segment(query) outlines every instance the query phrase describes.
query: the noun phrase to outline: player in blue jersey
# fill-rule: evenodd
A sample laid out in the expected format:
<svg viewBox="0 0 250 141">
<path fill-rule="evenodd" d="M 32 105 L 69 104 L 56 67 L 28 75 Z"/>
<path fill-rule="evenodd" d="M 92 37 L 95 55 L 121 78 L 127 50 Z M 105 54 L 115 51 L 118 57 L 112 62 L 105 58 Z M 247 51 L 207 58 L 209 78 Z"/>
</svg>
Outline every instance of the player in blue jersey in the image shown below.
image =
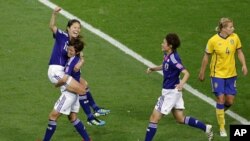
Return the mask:
<svg viewBox="0 0 250 141">
<path fill-rule="evenodd" d="M 212 90 L 216 97 L 216 116 L 220 131 L 220 136 L 225 137 L 228 135 L 225 129 L 225 111 L 234 103 L 234 99 L 237 92 L 236 87 L 236 82 L 237 76 L 236 67 L 235 54 L 237 54 L 239 60 L 242 66 L 243 75 L 247 75 L 248 71 L 240 39 L 238 35 L 234 31 L 234 27 L 232 19 L 222 17 L 220 20 L 216 30 L 217 33 L 211 37 L 208 41 L 203 58 L 199 75 L 199 78 L 202 82 L 205 78 L 205 71 L 211 55 L 210 68 L 210 73 Z"/>
<path fill-rule="evenodd" d="M 65 89 L 65 85 L 61 86 L 61 95 L 60 97 L 55 104 L 53 109 L 49 115 L 49 121 L 43 141 L 50 141 L 56 129 L 57 125 L 57 121 L 62 114 L 67 115 L 69 120 L 74 126 L 83 139 L 85 141 L 91 141 L 87 132 L 82 122 L 77 118 L 77 114 L 79 111 L 80 106 L 79 103 L 79 95 L 75 93 L 70 92 Z M 65 69 L 65 74 L 66 74 L 73 77 L 73 78 L 79 82 L 80 80 L 80 74 L 81 76 L 80 70 L 75 72 L 74 69 L 75 65 L 79 62 L 80 58 L 79 55 L 84 46 L 84 43 L 79 39 L 76 38 L 71 40 L 70 39 L 67 50 L 67 54 L 69 58 L 66 64 Z"/>
<path fill-rule="evenodd" d="M 67 51 L 68 43 L 71 39 L 76 38 L 81 38 L 80 34 L 81 26 L 79 21 L 74 19 L 69 21 L 67 25 L 67 29 L 66 32 L 63 31 L 57 28 L 55 24 L 56 20 L 56 15 L 61 9 L 60 7 L 56 7 L 53 12 L 50 21 L 50 28 L 53 33 L 53 38 L 54 36 L 55 41 L 53 49 L 49 63 L 48 76 L 51 82 L 56 85 L 60 83 L 62 83 L 66 82 L 67 86 L 67 90 L 78 94 L 85 94 L 86 85 L 85 84 L 81 84 L 72 78 L 71 76 L 65 75 L 64 71 L 64 67 L 66 63 L 68 58 L 67 55 Z M 82 61 L 79 61 L 79 66 L 81 66 Z"/>
<path fill-rule="evenodd" d="M 49 64 L 48 75 L 49 78 L 51 82 L 57 86 L 60 86 L 65 84 L 67 90 L 71 92 L 76 93 L 80 95 L 80 101 L 81 105 L 85 105 L 83 103 L 87 101 L 92 108 L 93 108 L 94 112 L 94 114 L 98 116 L 100 115 L 104 115 L 108 114 L 111 110 L 104 109 L 99 107 L 95 102 L 88 88 L 87 84 L 85 80 L 81 78 L 80 81 L 81 83 L 78 82 L 69 75 L 65 74 L 63 70 L 65 65 L 68 58 L 67 56 L 67 52 L 68 42 L 73 39 L 76 38 L 81 38 L 80 34 L 81 26 L 80 21 L 76 20 L 77 19 L 70 20 L 68 21 L 67 28 L 66 32 L 63 31 L 57 28 L 56 24 L 56 16 L 61 9 L 60 7 L 56 7 L 53 12 L 50 21 L 50 28 L 53 33 L 53 36 L 55 40 L 54 48 L 53 49 Z M 74 69 L 76 71 L 80 70 L 80 67 L 83 65 L 84 61 L 82 57 L 79 62 L 76 65 Z M 102 125 L 99 120 L 90 120 L 87 122 L 93 125 Z M 87 96 L 87 100 L 86 99 Z"/>
<path fill-rule="evenodd" d="M 159 122 L 163 115 L 167 115 L 171 112 L 178 123 L 188 125 L 200 129 L 206 133 L 209 141 L 213 140 L 213 135 L 212 126 L 204 123 L 200 121 L 193 117 L 184 115 L 184 103 L 182 95 L 182 90 L 184 85 L 189 77 L 189 73 L 183 65 L 179 56 L 176 49 L 180 46 L 180 41 L 178 35 L 174 33 L 168 33 L 164 39 L 162 45 L 162 50 L 164 54 L 162 64 L 158 66 L 149 68 L 147 69 L 147 73 L 150 73 L 154 71 L 163 71 L 163 83 L 162 88 L 161 95 L 158 100 L 150 117 L 150 120 L 148 125 L 146 134 L 145 141 L 149 141 L 153 140 L 153 138 L 157 130 L 158 121 Z M 179 79 L 180 73 L 184 74 L 181 80 Z"/>
</svg>

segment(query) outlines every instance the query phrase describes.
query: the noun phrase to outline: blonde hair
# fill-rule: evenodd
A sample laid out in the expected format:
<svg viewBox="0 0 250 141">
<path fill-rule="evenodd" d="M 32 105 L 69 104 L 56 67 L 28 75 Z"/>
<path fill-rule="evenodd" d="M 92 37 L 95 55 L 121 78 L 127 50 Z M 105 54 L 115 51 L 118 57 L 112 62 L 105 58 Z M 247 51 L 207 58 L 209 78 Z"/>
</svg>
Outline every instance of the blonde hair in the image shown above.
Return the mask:
<svg viewBox="0 0 250 141">
<path fill-rule="evenodd" d="M 218 24 L 218 26 L 214 29 L 218 32 L 221 32 L 222 28 L 227 27 L 228 23 L 233 23 L 233 21 L 229 18 L 224 17 L 222 18 L 221 18 Z"/>
</svg>

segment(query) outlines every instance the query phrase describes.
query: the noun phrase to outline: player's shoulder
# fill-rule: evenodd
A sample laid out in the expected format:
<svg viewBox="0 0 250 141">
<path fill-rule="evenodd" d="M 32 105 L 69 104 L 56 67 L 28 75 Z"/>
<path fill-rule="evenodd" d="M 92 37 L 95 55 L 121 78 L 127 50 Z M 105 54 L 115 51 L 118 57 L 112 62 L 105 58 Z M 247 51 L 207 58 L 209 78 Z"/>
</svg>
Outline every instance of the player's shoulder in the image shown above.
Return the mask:
<svg viewBox="0 0 250 141">
<path fill-rule="evenodd" d="M 57 29 L 57 33 L 61 34 L 67 37 L 69 36 L 68 33 L 58 28 Z"/>
<path fill-rule="evenodd" d="M 221 38 L 217 32 L 216 34 L 215 34 L 209 39 L 210 41 L 217 40 L 219 38 Z"/>
<path fill-rule="evenodd" d="M 230 36 L 234 38 L 239 38 L 238 34 L 236 33 L 232 33 Z"/>
<path fill-rule="evenodd" d="M 179 55 L 177 51 L 175 51 L 175 52 L 171 54 L 169 58 L 171 59 L 171 61 L 175 63 L 180 61 L 181 60 Z"/>
</svg>

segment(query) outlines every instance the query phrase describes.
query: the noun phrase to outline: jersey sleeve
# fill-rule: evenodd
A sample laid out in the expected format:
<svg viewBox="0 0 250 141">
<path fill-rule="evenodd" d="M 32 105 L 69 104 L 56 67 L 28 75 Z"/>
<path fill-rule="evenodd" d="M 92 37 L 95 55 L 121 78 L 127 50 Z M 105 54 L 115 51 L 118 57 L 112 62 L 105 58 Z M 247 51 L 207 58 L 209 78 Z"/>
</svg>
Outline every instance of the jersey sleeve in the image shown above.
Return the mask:
<svg viewBox="0 0 250 141">
<path fill-rule="evenodd" d="M 213 52 L 214 48 L 212 40 L 210 40 L 212 39 L 208 40 L 206 47 L 205 52 L 211 54 Z"/>
<path fill-rule="evenodd" d="M 173 53 L 170 57 L 174 65 L 177 69 L 181 71 L 185 69 L 185 68 L 182 64 L 182 62 L 179 56 L 180 55 L 174 54 Z"/>
<path fill-rule="evenodd" d="M 239 36 L 236 34 L 235 35 L 236 49 L 238 49 L 242 47 L 242 46 Z"/>
<path fill-rule="evenodd" d="M 65 36 L 64 32 L 62 30 L 58 29 L 57 29 L 56 33 L 53 34 L 53 37 L 57 40 L 62 39 L 60 38 L 64 38 L 62 37 Z"/>
<path fill-rule="evenodd" d="M 178 62 L 179 63 L 175 64 L 176 68 L 180 70 L 181 71 L 185 69 L 185 68 L 182 64 Z"/>
</svg>

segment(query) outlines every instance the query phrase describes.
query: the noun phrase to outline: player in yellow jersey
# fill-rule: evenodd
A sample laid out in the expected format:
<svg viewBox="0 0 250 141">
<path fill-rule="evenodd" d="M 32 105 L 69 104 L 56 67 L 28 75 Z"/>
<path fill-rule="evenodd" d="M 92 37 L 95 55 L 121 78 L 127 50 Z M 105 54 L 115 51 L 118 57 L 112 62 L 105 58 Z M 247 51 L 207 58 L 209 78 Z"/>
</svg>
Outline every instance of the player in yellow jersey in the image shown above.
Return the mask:
<svg viewBox="0 0 250 141">
<path fill-rule="evenodd" d="M 235 54 L 237 54 L 240 62 L 242 66 L 242 71 L 244 75 L 247 75 L 248 71 L 246 64 L 244 55 L 242 49 L 241 42 L 238 36 L 234 31 L 233 21 L 228 18 L 221 18 L 217 27 L 216 28 L 217 33 L 209 39 L 207 44 L 202 62 L 200 71 L 199 76 L 199 80 L 203 81 L 205 78 L 205 71 L 211 55 L 210 66 L 210 73 L 212 90 L 216 97 L 216 115 L 219 127 L 220 127 L 220 136 L 225 137 L 228 135 L 225 129 L 225 111 L 233 104 L 236 93 L 237 93 L 236 88 L 236 83 L 237 75 L 235 61 Z"/>
</svg>

